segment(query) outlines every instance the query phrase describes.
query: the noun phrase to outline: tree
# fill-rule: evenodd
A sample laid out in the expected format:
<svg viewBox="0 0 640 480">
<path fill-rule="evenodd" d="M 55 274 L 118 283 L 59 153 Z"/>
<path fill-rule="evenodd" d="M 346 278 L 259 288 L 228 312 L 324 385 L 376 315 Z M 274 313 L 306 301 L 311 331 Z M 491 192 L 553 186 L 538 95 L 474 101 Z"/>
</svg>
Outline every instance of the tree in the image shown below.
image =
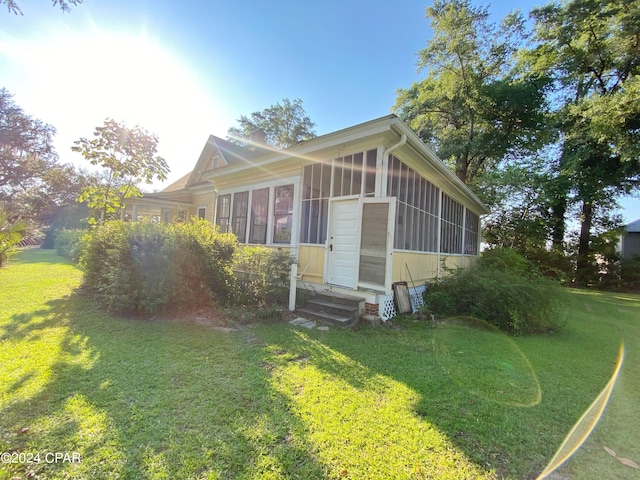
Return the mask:
<svg viewBox="0 0 640 480">
<path fill-rule="evenodd" d="M 472 183 L 488 169 L 493 168 L 507 156 L 521 156 L 536 150 L 547 142 L 550 133 L 544 123 L 546 110 L 545 93 L 549 83 L 542 77 L 530 77 L 515 70 L 517 48 L 525 36 L 523 21 L 519 13 L 508 14 L 499 26 L 490 23 L 488 8 L 473 7 L 468 0 L 437 0 L 425 10 L 434 33 L 426 48 L 419 52 L 419 71 L 427 69 L 427 78 L 413 84 L 408 90 L 398 89 L 394 110 L 424 141 L 435 145 L 438 155 L 450 165 L 458 177 L 466 183 Z"/>
<path fill-rule="evenodd" d="M 169 168 L 165 160 L 157 154 L 158 137 L 138 126 L 130 128 L 111 119 L 106 119 L 103 126 L 96 128 L 94 134 L 95 138 L 91 140 L 84 138 L 75 141 L 72 150 L 80 153 L 93 165 L 102 166 L 104 172 L 99 184 L 85 187 L 79 196 L 77 201 L 86 202 L 87 206 L 98 211 L 101 223 L 105 221 L 108 215 L 118 212 L 124 205 L 124 199 L 143 195 L 137 185 L 143 181 L 149 184 L 155 179 L 161 181 L 166 179 Z"/>
<path fill-rule="evenodd" d="M 52 0 L 53 6 L 59 6 L 63 12 L 70 12 L 70 5 L 76 6 L 83 3 L 83 0 Z M 13 13 L 17 15 L 22 15 L 22 12 L 15 0 L 0 0 L 0 5 L 5 4 L 7 7 L 9 13 Z"/>
<path fill-rule="evenodd" d="M 53 145 L 53 138 L 55 134 L 55 128 L 28 115 L 14 102 L 12 96 L 6 89 L 2 88 L 0 92 L 0 203 L 10 202 L 15 196 L 25 192 L 37 185 L 42 183 L 42 175 L 56 164 L 57 158 Z"/>
<path fill-rule="evenodd" d="M 265 144 L 278 148 L 286 148 L 300 141 L 306 140 L 316 137 L 315 133 L 312 129 L 315 125 L 305 111 L 302 105 L 302 100 L 298 99 L 292 101 L 285 98 L 281 102 L 259 112 L 253 112 L 249 117 L 242 115 L 237 121 L 240 126 L 229 128 L 227 138 L 235 143 L 244 144 L 252 142 L 252 134 L 257 131 L 263 132 Z"/>
<path fill-rule="evenodd" d="M 564 235 L 565 214 L 571 203 L 579 206 L 580 232 L 578 237 L 577 266 L 578 276 L 590 270 L 590 253 L 594 218 L 610 208 L 620 195 L 628 193 L 640 185 L 640 105 L 637 100 L 640 93 L 640 0 L 572 0 L 563 4 L 553 3 L 532 12 L 535 23 L 535 37 L 539 45 L 527 54 L 531 69 L 538 74 L 553 78 L 555 85 L 556 124 L 562 134 L 562 149 L 557 161 L 558 181 L 555 186 L 556 201 L 554 206 L 556 229 L 553 240 L 557 243 Z"/>
</svg>

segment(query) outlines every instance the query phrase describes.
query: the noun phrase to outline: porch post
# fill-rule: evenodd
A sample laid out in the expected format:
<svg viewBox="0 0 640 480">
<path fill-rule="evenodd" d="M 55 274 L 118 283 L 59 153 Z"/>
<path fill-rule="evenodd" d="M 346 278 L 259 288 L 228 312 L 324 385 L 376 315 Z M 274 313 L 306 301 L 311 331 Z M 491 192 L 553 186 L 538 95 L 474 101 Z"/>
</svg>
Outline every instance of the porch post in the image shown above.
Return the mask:
<svg viewBox="0 0 640 480">
<path fill-rule="evenodd" d="M 132 206 L 132 222 L 136 222 L 138 221 L 138 217 L 137 206 L 138 205 L 134 204 Z"/>
<path fill-rule="evenodd" d="M 297 279 L 297 268 L 298 266 L 296 262 L 291 265 L 290 276 L 289 303 L 288 307 L 290 311 L 294 311 L 296 306 Z"/>
</svg>

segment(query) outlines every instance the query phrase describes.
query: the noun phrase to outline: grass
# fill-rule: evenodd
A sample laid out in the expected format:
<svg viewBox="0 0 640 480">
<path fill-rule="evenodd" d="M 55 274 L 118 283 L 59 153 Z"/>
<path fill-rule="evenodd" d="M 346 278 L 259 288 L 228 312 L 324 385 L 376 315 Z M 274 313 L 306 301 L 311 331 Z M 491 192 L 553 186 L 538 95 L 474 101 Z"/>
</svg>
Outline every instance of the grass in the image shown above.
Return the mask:
<svg viewBox="0 0 640 480">
<path fill-rule="evenodd" d="M 564 331 L 546 336 L 511 337 L 461 321 L 437 325 L 406 318 L 398 322 L 401 328 L 311 331 L 284 324 L 258 325 L 230 333 L 191 323 L 114 319 L 74 292 L 82 272 L 46 250 L 25 250 L 0 273 L 0 452 L 30 453 L 79 452 L 81 463 L 0 464 L 0 478 L 297 478 L 450 478 L 536 478 L 569 430 L 606 383 L 613 370 L 619 343 L 624 342 L 627 356 L 608 408 L 585 445 L 560 470 L 568 478 L 640 478 L 638 472 L 605 453 L 603 446 L 639 464 L 637 400 L 640 396 L 640 296 L 571 291 L 571 317 Z"/>
</svg>

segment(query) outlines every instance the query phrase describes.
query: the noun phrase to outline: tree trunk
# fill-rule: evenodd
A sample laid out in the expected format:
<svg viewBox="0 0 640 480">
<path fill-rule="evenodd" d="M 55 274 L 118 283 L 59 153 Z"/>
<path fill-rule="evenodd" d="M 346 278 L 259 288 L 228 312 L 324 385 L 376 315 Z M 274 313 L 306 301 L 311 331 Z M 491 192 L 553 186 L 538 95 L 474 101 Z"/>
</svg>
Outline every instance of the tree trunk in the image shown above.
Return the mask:
<svg viewBox="0 0 640 480">
<path fill-rule="evenodd" d="M 593 216 L 592 202 L 584 200 L 582 208 L 581 225 L 578 247 L 578 253 L 576 275 L 577 280 L 581 283 L 585 284 L 593 280 L 592 275 L 592 266 L 589 258 L 590 248 L 590 234 Z"/>
<path fill-rule="evenodd" d="M 566 198 L 558 198 L 552 206 L 551 219 L 551 224 L 552 246 L 553 249 L 562 251 L 564 248 L 565 226 L 565 216 L 567 205 Z"/>
</svg>

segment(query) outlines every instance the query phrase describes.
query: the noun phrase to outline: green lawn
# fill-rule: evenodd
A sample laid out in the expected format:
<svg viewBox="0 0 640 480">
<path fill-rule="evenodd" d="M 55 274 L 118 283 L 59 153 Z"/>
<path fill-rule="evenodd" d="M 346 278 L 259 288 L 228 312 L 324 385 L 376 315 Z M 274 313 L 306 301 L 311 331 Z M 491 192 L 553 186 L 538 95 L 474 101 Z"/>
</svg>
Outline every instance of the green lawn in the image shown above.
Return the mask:
<svg viewBox="0 0 640 480">
<path fill-rule="evenodd" d="M 603 447 L 640 464 L 638 407 L 640 396 L 640 296 L 576 291 L 569 294 L 572 314 L 565 331 L 552 335 L 516 338 L 454 322 L 436 326 L 409 318 L 399 321 L 400 329 L 308 330 L 284 324 L 260 325 L 229 333 L 191 323 L 115 319 L 74 293 L 82 272 L 50 251 L 28 250 L 16 255 L 0 276 L 0 452 L 40 456 L 41 463 L 0 463 L 0 478 L 301 478 L 399 479 L 404 478 L 536 478 L 572 426 L 605 385 L 613 371 L 619 343 L 624 341 L 627 356 L 609 405 L 589 440 L 560 470 L 563 479 L 640 478 L 640 471 L 618 462 Z M 81 463 L 47 463 L 55 452 L 79 453 Z"/>
</svg>

